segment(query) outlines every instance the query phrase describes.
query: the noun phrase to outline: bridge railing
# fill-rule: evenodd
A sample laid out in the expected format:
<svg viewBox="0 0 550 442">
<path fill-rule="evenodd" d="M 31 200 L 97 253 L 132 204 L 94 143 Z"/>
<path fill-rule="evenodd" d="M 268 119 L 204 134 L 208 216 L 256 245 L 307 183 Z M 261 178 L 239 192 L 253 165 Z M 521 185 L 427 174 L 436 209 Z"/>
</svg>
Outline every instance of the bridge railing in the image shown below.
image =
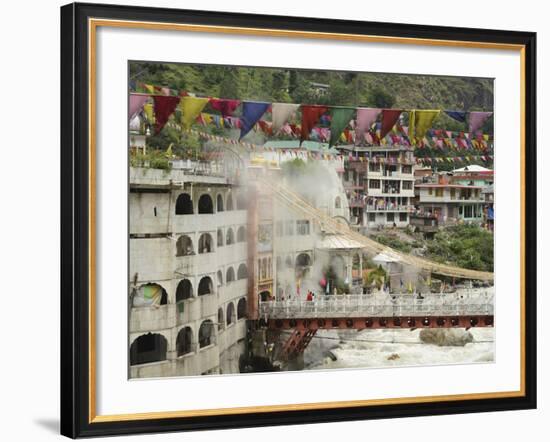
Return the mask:
<svg viewBox="0 0 550 442">
<path fill-rule="evenodd" d="M 326 295 L 317 296 L 311 301 L 297 299 L 280 301 L 268 301 L 260 303 L 260 315 L 269 318 L 304 318 L 347 317 L 440 316 L 494 315 L 494 303 L 493 294 L 487 291 L 476 291 L 476 292 L 457 295 L 453 294 L 426 294 L 421 297 L 412 294 L 402 295 L 377 294 L 373 295 Z"/>
</svg>

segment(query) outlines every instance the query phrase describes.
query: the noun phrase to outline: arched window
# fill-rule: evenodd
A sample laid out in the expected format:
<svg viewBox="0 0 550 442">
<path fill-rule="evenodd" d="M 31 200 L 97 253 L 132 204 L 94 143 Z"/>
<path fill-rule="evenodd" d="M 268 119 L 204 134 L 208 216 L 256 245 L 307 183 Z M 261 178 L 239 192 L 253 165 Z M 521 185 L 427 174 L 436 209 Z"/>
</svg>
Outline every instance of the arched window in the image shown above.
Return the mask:
<svg viewBox="0 0 550 442">
<path fill-rule="evenodd" d="M 227 198 L 227 202 L 226 207 L 227 205 L 227 211 L 233 211 L 234 209 L 233 198 L 231 194 L 229 194 Z"/>
<path fill-rule="evenodd" d="M 246 230 L 244 226 L 240 226 L 238 229 L 237 234 L 237 242 L 245 242 L 246 240 Z"/>
<path fill-rule="evenodd" d="M 247 268 L 246 264 L 242 263 L 241 263 L 238 268 L 237 275 L 237 279 L 246 279 L 248 276 L 247 272 Z"/>
<path fill-rule="evenodd" d="M 176 303 L 193 297 L 193 290 L 192 283 L 187 279 L 182 279 L 178 284 L 176 291 Z"/>
<path fill-rule="evenodd" d="M 199 199 L 198 208 L 198 213 L 201 214 L 210 214 L 214 213 L 213 206 L 213 202 L 211 197 L 207 194 L 203 194 Z"/>
<path fill-rule="evenodd" d="M 209 294 L 213 293 L 213 286 L 211 278 L 207 276 L 205 276 L 200 280 L 198 290 L 198 296 L 206 295 Z"/>
<path fill-rule="evenodd" d="M 130 348 L 130 365 L 136 365 L 166 360 L 167 345 L 167 341 L 165 337 L 159 334 L 147 333 L 149 334 L 142 335 L 135 339 Z"/>
<path fill-rule="evenodd" d="M 217 212 L 222 212 L 224 211 L 223 196 L 220 194 L 218 194 L 217 197 Z"/>
<path fill-rule="evenodd" d="M 242 298 L 238 301 L 237 308 L 237 319 L 241 319 L 246 317 L 247 309 L 247 303 L 246 298 Z"/>
<path fill-rule="evenodd" d="M 222 286 L 223 284 L 223 274 L 221 270 L 218 270 L 217 273 L 218 287 Z"/>
<path fill-rule="evenodd" d="M 228 284 L 231 282 L 235 281 L 235 273 L 233 267 L 232 268 L 231 266 L 227 268 L 226 275 L 226 283 Z"/>
<path fill-rule="evenodd" d="M 218 330 L 223 330 L 225 327 L 224 317 L 224 313 L 223 308 L 220 307 L 218 310 L 217 320 L 218 322 Z"/>
<path fill-rule="evenodd" d="M 192 255 L 194 254 L 193 245 L 192 241 L 190 237 L 186 235 L 181 235 L 178 239 L 176 243 L 176 256 L 183 256 Z"/>
<path fill-rule="evenodd" d="M 199 330 L 199 338 L 198 336 L 199 343 L 199 347 L 202 348 L 208 346 L 212 344 L 212 339 L 213 329 L 214 323 L 210 320 L 206 320 L 201 323 Z"/>
<path fill-rule="evenodd" d="M 230 302 L 227 307 L 226 316 L 226 324 L 229 325 L 235 322 L 235 308 L 233 302 Z"/>
<path fill-rule="evenodd" d="M 213 243 L 212 236 L 208 233 L 204 233 L 200 236 L 198 244 L 198 250 L 199 254 L 206 253 L 211 253 L 213 250 Z"/>
<path fill-rule="evenodd" d="M 295 263 L 295 270 L 297 278 L 303 278 L 307 276 L 310 270 L 311 263 L 311 259 L 309 254 L 305 253 L 300 253 L 297 257 Z"/>
<path fill-rule="evenodd" d="M 182 328 L 179 332 L 177 336 L 176 342 L 177 356 L 181 356 L 192 352 L 193 350 L 192 346 L 193 340 L 193 332 L 191 327 L 186 327 Z"/>
<path fill-rule="evenodd" d="M 311 259 L 308 253 L 301 253 L 297 256 L 296 261 L 296 267 L 304 267 L 311 266 Z"/>
<path fill-rule="evenodd" d="M 335 199 L 335 207 L 336 209 L 340 209 L 341 207 L 341 199 L 338 195 Z"/>
<path fill-rule="evenodd" d="M 232 228 L 231 227 L 227 229 L 226 236 L 226 245 L 230 245 L 235 243 L 234 233 Z"/>
<path fill-rule="evenodd" d="M 217 245 L 218 247 L 222 247 L 224 244 L 223 231 L 222 229 L 218 229 L 217 232 Z"/>
<path fill-rule="evenodd" d="M 133 307 L 143 307 L 157 305 L 166 305 L 168 300 L 167 292 L 163 287 L 157 284 L 153 283 L 148 283 L 141 286 L 135 291 L 132 299 L 132 303 Z"/>
<path fill-rule="evenodd" d="M 182 193 L 177 197 L 175 211 L 176 215 L 184 215 L 193 214 L 193 203 L 190 195 L 186 193 Z"/>
<path fill-rule="evenodd" d="M 260 299 L 262 302 L 266 302 L 270 300 L 271 294 L 269 291 L 262 291 L 260 294 Z"/>
</svg>

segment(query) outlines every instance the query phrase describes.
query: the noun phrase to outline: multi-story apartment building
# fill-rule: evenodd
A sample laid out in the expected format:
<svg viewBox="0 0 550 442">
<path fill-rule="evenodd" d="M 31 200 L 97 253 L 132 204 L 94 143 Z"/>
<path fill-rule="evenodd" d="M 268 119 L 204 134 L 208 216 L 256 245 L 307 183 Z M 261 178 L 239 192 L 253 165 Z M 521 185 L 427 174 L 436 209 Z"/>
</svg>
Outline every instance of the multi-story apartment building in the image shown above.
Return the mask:
<svg viewBox="0 0 550 442">
<path fill-rule="evenodd" d="M 240 188 L 236 182 L 212 171 L 210 175 L 198 175 L 189 170 L 176 169 L 169 171 L 155 169 L 131 168 L 129 203 L 130 225 L 129 319 L 130 377 L 153 377 L 239 372 L 239 356 L 245 352 L 248 281 L 247 218 L 245 188 Z"/>
<path fill-rule="evenodd" d="M 417 203 L 419 211 L 419 215 L 425 214 L 431 217 L 435 217 L 440 226 L 456 223 L 460 220 L 466 222 L 481 223 L 483 216 L 484 199 L 481 186 L 457 184 L 453 183 L 448 175 L 435 175 L 433 180 L 423 182 L 415 186 L 417 197 Z"/>
<path fill-rule="evenodd" d="M 371 229 L 381 227 L 406 227 L 409 223 L 409 213 L 413 210 L 412 199 L 414 195 L 414 177 L 413 173 L 414 157 L 411 148 L 406 146 L 371 146 L 369 147 L 356 147 L 346 154 L 346 148 L 342 149 L 347 156 L 346 168 L 343 177 L 344 187 L 348 195 L 351 223 L 356 226 Z"/>
</svg>

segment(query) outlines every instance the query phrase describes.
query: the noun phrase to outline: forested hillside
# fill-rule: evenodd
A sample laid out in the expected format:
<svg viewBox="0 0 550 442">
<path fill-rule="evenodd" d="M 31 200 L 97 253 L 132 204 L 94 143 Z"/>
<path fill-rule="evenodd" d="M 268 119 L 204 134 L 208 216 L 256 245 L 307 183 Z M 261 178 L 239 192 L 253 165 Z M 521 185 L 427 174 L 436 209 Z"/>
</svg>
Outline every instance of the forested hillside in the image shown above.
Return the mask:
<svg viewBox="0 0 550 442">
<path fill-rule="evenodd" d="M 308 71 L 289 69 L 235 67 L 138 62 L 131 62 L 130 67 L 130 80 L 192 92 L 202 95 L 249 100 L 258 100 L 315 104 L 345 105 L 390 108 L 447 109 L 471 111 L 476 110 L 492 111 L 493 107 L 493 79 L 369 73 L 356 73 L 317 71 Z M 435 122 L 433 126 L 452 130 L 461 130 L 463 126 L 442 114 Z"/>
</svg>

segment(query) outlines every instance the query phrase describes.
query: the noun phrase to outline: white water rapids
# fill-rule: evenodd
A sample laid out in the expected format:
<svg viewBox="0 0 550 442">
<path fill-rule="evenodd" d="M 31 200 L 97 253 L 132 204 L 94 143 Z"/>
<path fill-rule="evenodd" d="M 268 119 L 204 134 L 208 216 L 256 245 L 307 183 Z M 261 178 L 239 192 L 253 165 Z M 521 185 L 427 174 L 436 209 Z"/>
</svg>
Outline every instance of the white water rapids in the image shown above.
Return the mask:
<svg viewBox="0 0 550 442">
<path fill-rule="evenodd" d="M 406 329 L 388 330 L 338 331 L 329 330 L 318 332 L 310 343 L 304 354 L 305 369 L 357 368 L 426 365 L 457 364 L 494 362 L 494 328 L 471 328 L 469 331 L 473 337 L 473 341 L 462 346 L 439 346 L 422 342 L 419 336 L 421 330 L 417 329 L 413 331 Z M 468 333 L 463 330 L 449 330 L 451 332 Z"/>
</svg>

